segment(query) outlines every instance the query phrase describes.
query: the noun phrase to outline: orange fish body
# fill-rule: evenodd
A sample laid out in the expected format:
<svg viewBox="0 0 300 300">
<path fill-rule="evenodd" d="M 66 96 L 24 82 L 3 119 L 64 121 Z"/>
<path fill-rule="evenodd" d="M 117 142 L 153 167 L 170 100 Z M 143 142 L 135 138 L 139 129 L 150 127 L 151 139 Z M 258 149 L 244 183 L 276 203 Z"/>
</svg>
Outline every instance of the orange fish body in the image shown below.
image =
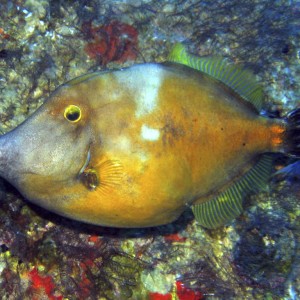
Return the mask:
<svg viewBox="0 0 300 300">
<path fill-rule="evenodd" d="M 212 203 L 211 210 L 222 204 L 227 195 L 238 198 L 244 186 L 255 181 L 250 170 L 262 153 L 282 151 L 287 124 L 281 120 L 273 120 L 260 116 L 252 105 L 223 83 L 204 73 L 176 63 L 160 64 L 141 64 L 122 70 L 89 74 L 73 80 L 59 88 L 37 112 L 16 130 L 8 133 L 15 137 L 30 131 L 26 138 L 34 142 L 40 138 L 40 154 L 35 156 L 36 162 L 26 163 L 27 156 L 35 151 L 33 145 L 22 157 L 20 176 L 11 171 L 1 173 L 31 201 L 59 214 L 78 220 L 99 225 L 119 227 L 143 227 L 160 225 L 175 221 L 188 206 L 196 205 L 196 216 L 202 216 L 202 204 L 216 198 L 218 202 Z M 220 224 L 214 215 L 211 220 L 205 221 L 203 226 L 210 227 Z M 47 136 L 42 126 L 35 133 L 34 128 L 41 122 L 47 122 Z M 10 138 L 3 135 L 5 149 L 11 147 Z M 226 194 L 226 189 L 236 182 L 236 190 Z M 227 212 L 229 216 L 237 214 L 234 207 L 234 213 Z M 240 180 L 247 173 L 247 181 Z M 43 154 L 48 159 L 43 162 Z M 21 144 L 25 138 L 19 138 Z"/>
</svg>

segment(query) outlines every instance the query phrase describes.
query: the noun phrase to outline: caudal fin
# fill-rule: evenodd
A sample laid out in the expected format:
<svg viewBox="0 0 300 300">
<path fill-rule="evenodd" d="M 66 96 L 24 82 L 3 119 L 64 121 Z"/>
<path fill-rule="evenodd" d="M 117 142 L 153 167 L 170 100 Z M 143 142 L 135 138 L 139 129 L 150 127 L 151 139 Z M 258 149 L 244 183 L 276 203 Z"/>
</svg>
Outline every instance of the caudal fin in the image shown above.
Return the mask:
<svg viewBox="0 0 300 300">
<path fill-rule="evenodd" d="M 285 143 L 286 145 L 285 150 L 289 155 L 300 158 L 300 108 L 299 108 L 292 111 L 288 114 L 286 118 L 287 124 L 287 128 L 285 134 Z"/>
</svg>

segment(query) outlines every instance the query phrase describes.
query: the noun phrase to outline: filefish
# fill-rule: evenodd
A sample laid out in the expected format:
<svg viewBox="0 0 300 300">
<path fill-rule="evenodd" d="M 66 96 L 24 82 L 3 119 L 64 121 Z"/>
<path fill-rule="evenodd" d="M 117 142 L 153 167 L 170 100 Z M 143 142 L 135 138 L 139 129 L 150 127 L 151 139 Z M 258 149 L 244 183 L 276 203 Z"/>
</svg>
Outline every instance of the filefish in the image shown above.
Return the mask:
<svg viewBox="0 0 300 300">
<path fill-rule="evenodd" d="M 295 156 L 300 155 L 300 109 L 292 111 L 283 119 L 268 118 L 259 114 L 262 106 L 263 92 L 251 73 L 220 58 L 202 58 L 189 54 L 183 45 L 176 45 L 165 63 L 144 63 L 123 69 L 90 73 L 74 79 L 57 88 L 40 108 L 24 122 L 12 131 L 0 137 L 0 175 L 17 188 L 26 199 L 44 208 L 63 216 L 83 222 L 112 227 L 146 227 L 167 224 L 177 219 L 189 206 L 192 210 L 198 223 L 207 228 L 215 228 L 227 223 L 242 213 L 243 202 L 247 195 L 265 186 L 272 170 L 272 152 L 280 152 Z"/>
</svg>

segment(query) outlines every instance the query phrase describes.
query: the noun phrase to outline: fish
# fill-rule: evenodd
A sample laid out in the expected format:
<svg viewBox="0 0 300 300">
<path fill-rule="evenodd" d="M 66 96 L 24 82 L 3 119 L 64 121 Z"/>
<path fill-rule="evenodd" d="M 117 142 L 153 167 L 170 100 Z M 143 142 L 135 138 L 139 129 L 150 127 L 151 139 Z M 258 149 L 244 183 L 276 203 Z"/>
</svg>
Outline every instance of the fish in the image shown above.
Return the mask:
<svg viewBox="0 0 300 300">
<path fill-rule="evenodd" d="M 244 201 L 249 194 L 265 187 L 272 172 L 273 159 L 272 154 L 277 152 L 299 158 L 300 148 L 300 109 L 295 109 L 281 119 L 269 118 L 260 114 L 264 98 L 261 86 L 250 71 L 230 63 L 219 57 L 198 57 L 188 52 L 183 44 L 178 44 L 173 49 L 165 63 L 144 63 L 117 70 L 105 70 L 83 75 L 60 85 L 32 115 L 16 128 L 0 137 L 0 176 L 16 187 L 25 198 L 35 204 L 62 216 L 83 222 L 107 227 L 132 228 L 157 226 L 174 222 L 187 209 L 191 209 L 199 225 L 212 229 L 226 224 L 242 213 Z"/>
</svg>

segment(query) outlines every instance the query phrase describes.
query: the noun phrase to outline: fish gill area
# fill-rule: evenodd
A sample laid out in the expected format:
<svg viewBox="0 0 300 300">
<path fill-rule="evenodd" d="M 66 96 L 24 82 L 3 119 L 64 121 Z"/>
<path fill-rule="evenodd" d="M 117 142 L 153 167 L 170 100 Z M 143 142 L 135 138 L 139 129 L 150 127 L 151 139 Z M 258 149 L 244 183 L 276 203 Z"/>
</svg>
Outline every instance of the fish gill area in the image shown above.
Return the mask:
<svg viewBox="0 0 300 300">
<path fill-rule="evenodd" d="M 117 229 L 88 225 L 60 217 L 28 203 L 11 185 L 0 178 L 0 299 L 95 299 L 108 300 L 119 299 L 148 300 L 253 299 L 298 299 L 300 295 L 300 186 L 299 165 L 293 159 L 278 157 L 275 167 L 279 170 L 271 179 L 267 189 L 248 198 L 242 215 L 226 226 L 213 230 L 200 228 L 189 210 L 172 224 L 144 229 Z M 13 129 L 35 111 L 57 86 L 77 76 L 97 70 L 126 67 L 136 63 L 165 61 L 173 45 L 179 42 L 185 44 L 191 52 L 200 56 L 217 56 L 245 66 L 254 72 L 265 91 L 264 114 L 283 118 L 292 108 L 299 107 L 300 91 L 300 6 L 298 1 L 247 0 L 243 1 L 198 0 L 118 0 L 65 1 L 45 0 L 0 1 L 0 131 L 5 133 Z M 295 163 L 292 173 L 285 169 L 287 165 Z"/>
</svg>

